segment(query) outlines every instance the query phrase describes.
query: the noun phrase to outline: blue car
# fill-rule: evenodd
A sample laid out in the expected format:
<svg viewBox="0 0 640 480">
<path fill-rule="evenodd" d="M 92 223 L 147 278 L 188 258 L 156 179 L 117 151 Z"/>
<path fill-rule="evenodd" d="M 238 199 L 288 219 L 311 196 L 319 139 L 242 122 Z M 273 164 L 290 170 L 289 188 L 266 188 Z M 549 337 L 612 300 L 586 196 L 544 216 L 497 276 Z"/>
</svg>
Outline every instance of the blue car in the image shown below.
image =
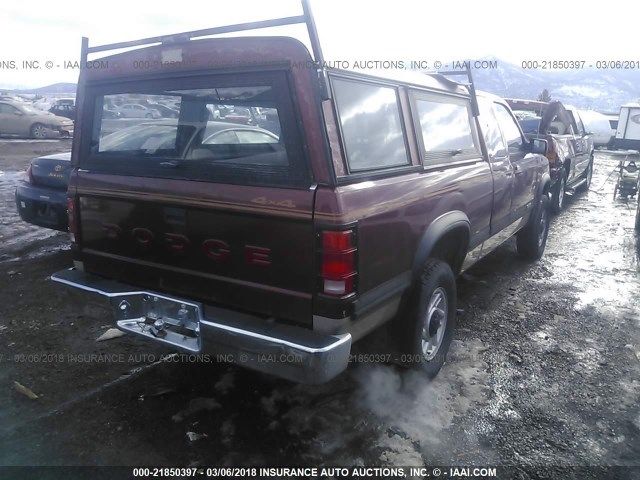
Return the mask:
<svg viewBox="0 0 640 480">
<path fill-rule="evenodd" d="M 62 231 L 68 231 L 67 202 L 67 190 L 71 168 L 70 162 L 71 152 L 38 157 L 32 160 L 26 172 L 25 177 L 18 185 L 15 195 L 17 209 L 21 218 L 25 221 L 39 226 Z"/>
<path fill-rule="evenodd" d="M 19 214 L 24 221 L 40 226 L 61 231 L 68 231 L 67 202 L 67 191 L 71 169 L 71 152 L 38 157 L 32 160 L 24 179 L 16 188 L 16 203 Z M 101 151 L 143 151 L 150 140 L 154 141 L 154 150 L 162 147 L 176 141 L 177 120 L 144 121 L 140 124 L 140 119 L 118 119 L 105 120 L 103 128 L 111 133 L 103 138 L 100 143 Z M 228 144 L 237 143 L 270 144 L 275 147 L 280 139 L 270 131 L 259 128 L 228 123 L 210 121 L 203 133 L 202 144 L 216 144 L 222 140 Z"/>
</svg>

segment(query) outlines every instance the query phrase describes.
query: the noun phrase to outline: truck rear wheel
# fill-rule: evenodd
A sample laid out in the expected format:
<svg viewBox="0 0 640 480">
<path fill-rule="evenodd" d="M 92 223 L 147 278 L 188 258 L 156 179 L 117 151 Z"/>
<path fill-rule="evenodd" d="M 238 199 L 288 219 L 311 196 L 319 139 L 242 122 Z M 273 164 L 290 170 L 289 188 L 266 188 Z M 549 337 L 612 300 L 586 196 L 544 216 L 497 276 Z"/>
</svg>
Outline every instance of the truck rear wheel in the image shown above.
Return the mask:
<svg viewBox="0 0 640 480">
<path fill-rule="evenodd" d="M 404 327 L 407 333 L 405 343 L 402 349 L 404 359 L 402 363 L 422 371 L 429 378 L 435 377 L 445 363 L 447 354 L 452 340 L 456 317 L 456 288 L 455 277 L 449 265 L 443 261 L 430 258 L 425 265 L 411 303 Z"/>
<path fill-rule="evenodd" d="M 527 224 L 517 235 L 517 250 L 519 255 L 524 258 L 530 260 L 536 260 L 541 257 L 545 249 L 548 235 L 549 225 L 549 199 L 546 194 L 542 194 L 539 200 L 536 210 L 534 211 Z"/>
</svg>

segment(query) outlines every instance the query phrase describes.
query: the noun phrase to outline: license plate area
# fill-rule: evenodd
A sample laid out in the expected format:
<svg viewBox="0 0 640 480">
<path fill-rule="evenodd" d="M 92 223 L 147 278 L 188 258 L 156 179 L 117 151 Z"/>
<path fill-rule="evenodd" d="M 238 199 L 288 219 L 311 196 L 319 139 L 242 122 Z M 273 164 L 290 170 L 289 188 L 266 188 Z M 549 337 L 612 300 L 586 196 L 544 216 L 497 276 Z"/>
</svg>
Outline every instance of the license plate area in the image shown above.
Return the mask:
<svg viewBox="0 0 640 480">
<path fill-rule="evenodd" d="M 184 350 L 198 353 L 201 349 L 200 323 L 202 318 L 202 306 L 198 303 L 191 302 L 146 292 L 137 292 L 129 294 L 119 295 L 111 298 L 111 303 L 114 309 L 118 328 L 129 333 L 140 335 L 159 342 L 169 344 Z"/>
</svg>

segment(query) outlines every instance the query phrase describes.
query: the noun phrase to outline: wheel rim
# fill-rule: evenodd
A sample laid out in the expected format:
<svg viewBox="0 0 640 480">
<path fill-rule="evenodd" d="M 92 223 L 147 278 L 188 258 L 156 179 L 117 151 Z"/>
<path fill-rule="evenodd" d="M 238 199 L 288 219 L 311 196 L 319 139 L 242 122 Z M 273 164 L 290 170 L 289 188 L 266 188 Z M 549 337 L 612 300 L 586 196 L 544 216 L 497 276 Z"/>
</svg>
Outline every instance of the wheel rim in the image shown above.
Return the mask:
<svg viewBox="0 0 640 480">
<path fill-rule="evenodd" d="M 563 205 L 564 195 L 565 197 L 566 180 L 564 176 L 561 179 L 558 194 L 558 206 L 560 209 Z"/>
<path fill-rule="evenodd" d="M 543 209 L 541 214 L 540 217 L 539 227 L 538 242 L 538 246 L 541 247 L 543 245 L 547 228 L 547 216 L 548 214 L 546 209 Z"/>
<path fill-rule="evenodd" d="M 447 294 L 443 287 L 438 287 L 433 293 L 429 301 L 423 322 L 421 346 L 423 356 L 426 361 L 430 361 L 436 356 L 443 341 L 447 325 L 448 307 Z"/>
<path fill-rule="evenodd" d="M 33 129 L 33 136 L 37 138 L 44 138 L 46 135 L 46 129 L 41 125 L 36 125 Z"/>
</svg>

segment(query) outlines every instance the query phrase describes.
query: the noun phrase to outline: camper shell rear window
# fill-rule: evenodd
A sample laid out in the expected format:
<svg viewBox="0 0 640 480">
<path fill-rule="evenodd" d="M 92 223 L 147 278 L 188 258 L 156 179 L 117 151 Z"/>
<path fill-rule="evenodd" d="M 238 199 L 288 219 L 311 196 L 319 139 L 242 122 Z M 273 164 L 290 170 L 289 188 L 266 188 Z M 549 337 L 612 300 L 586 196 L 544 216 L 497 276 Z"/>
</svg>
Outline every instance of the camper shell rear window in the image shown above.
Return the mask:
<svg viewBox="0 0 640 480">
<path fill-rule="evenodd" d="M 89 120 L 88 135 L 83 136 L 79 166 L 98 173 L 182 179 L 228 183 L 293 187 L 310 185 L 310 179 L 286 72 L 267 72 L 226 75 L 211 75 L 180 78 L 140 80 L 88 86 L 84 118 Z"/>
</svg>

